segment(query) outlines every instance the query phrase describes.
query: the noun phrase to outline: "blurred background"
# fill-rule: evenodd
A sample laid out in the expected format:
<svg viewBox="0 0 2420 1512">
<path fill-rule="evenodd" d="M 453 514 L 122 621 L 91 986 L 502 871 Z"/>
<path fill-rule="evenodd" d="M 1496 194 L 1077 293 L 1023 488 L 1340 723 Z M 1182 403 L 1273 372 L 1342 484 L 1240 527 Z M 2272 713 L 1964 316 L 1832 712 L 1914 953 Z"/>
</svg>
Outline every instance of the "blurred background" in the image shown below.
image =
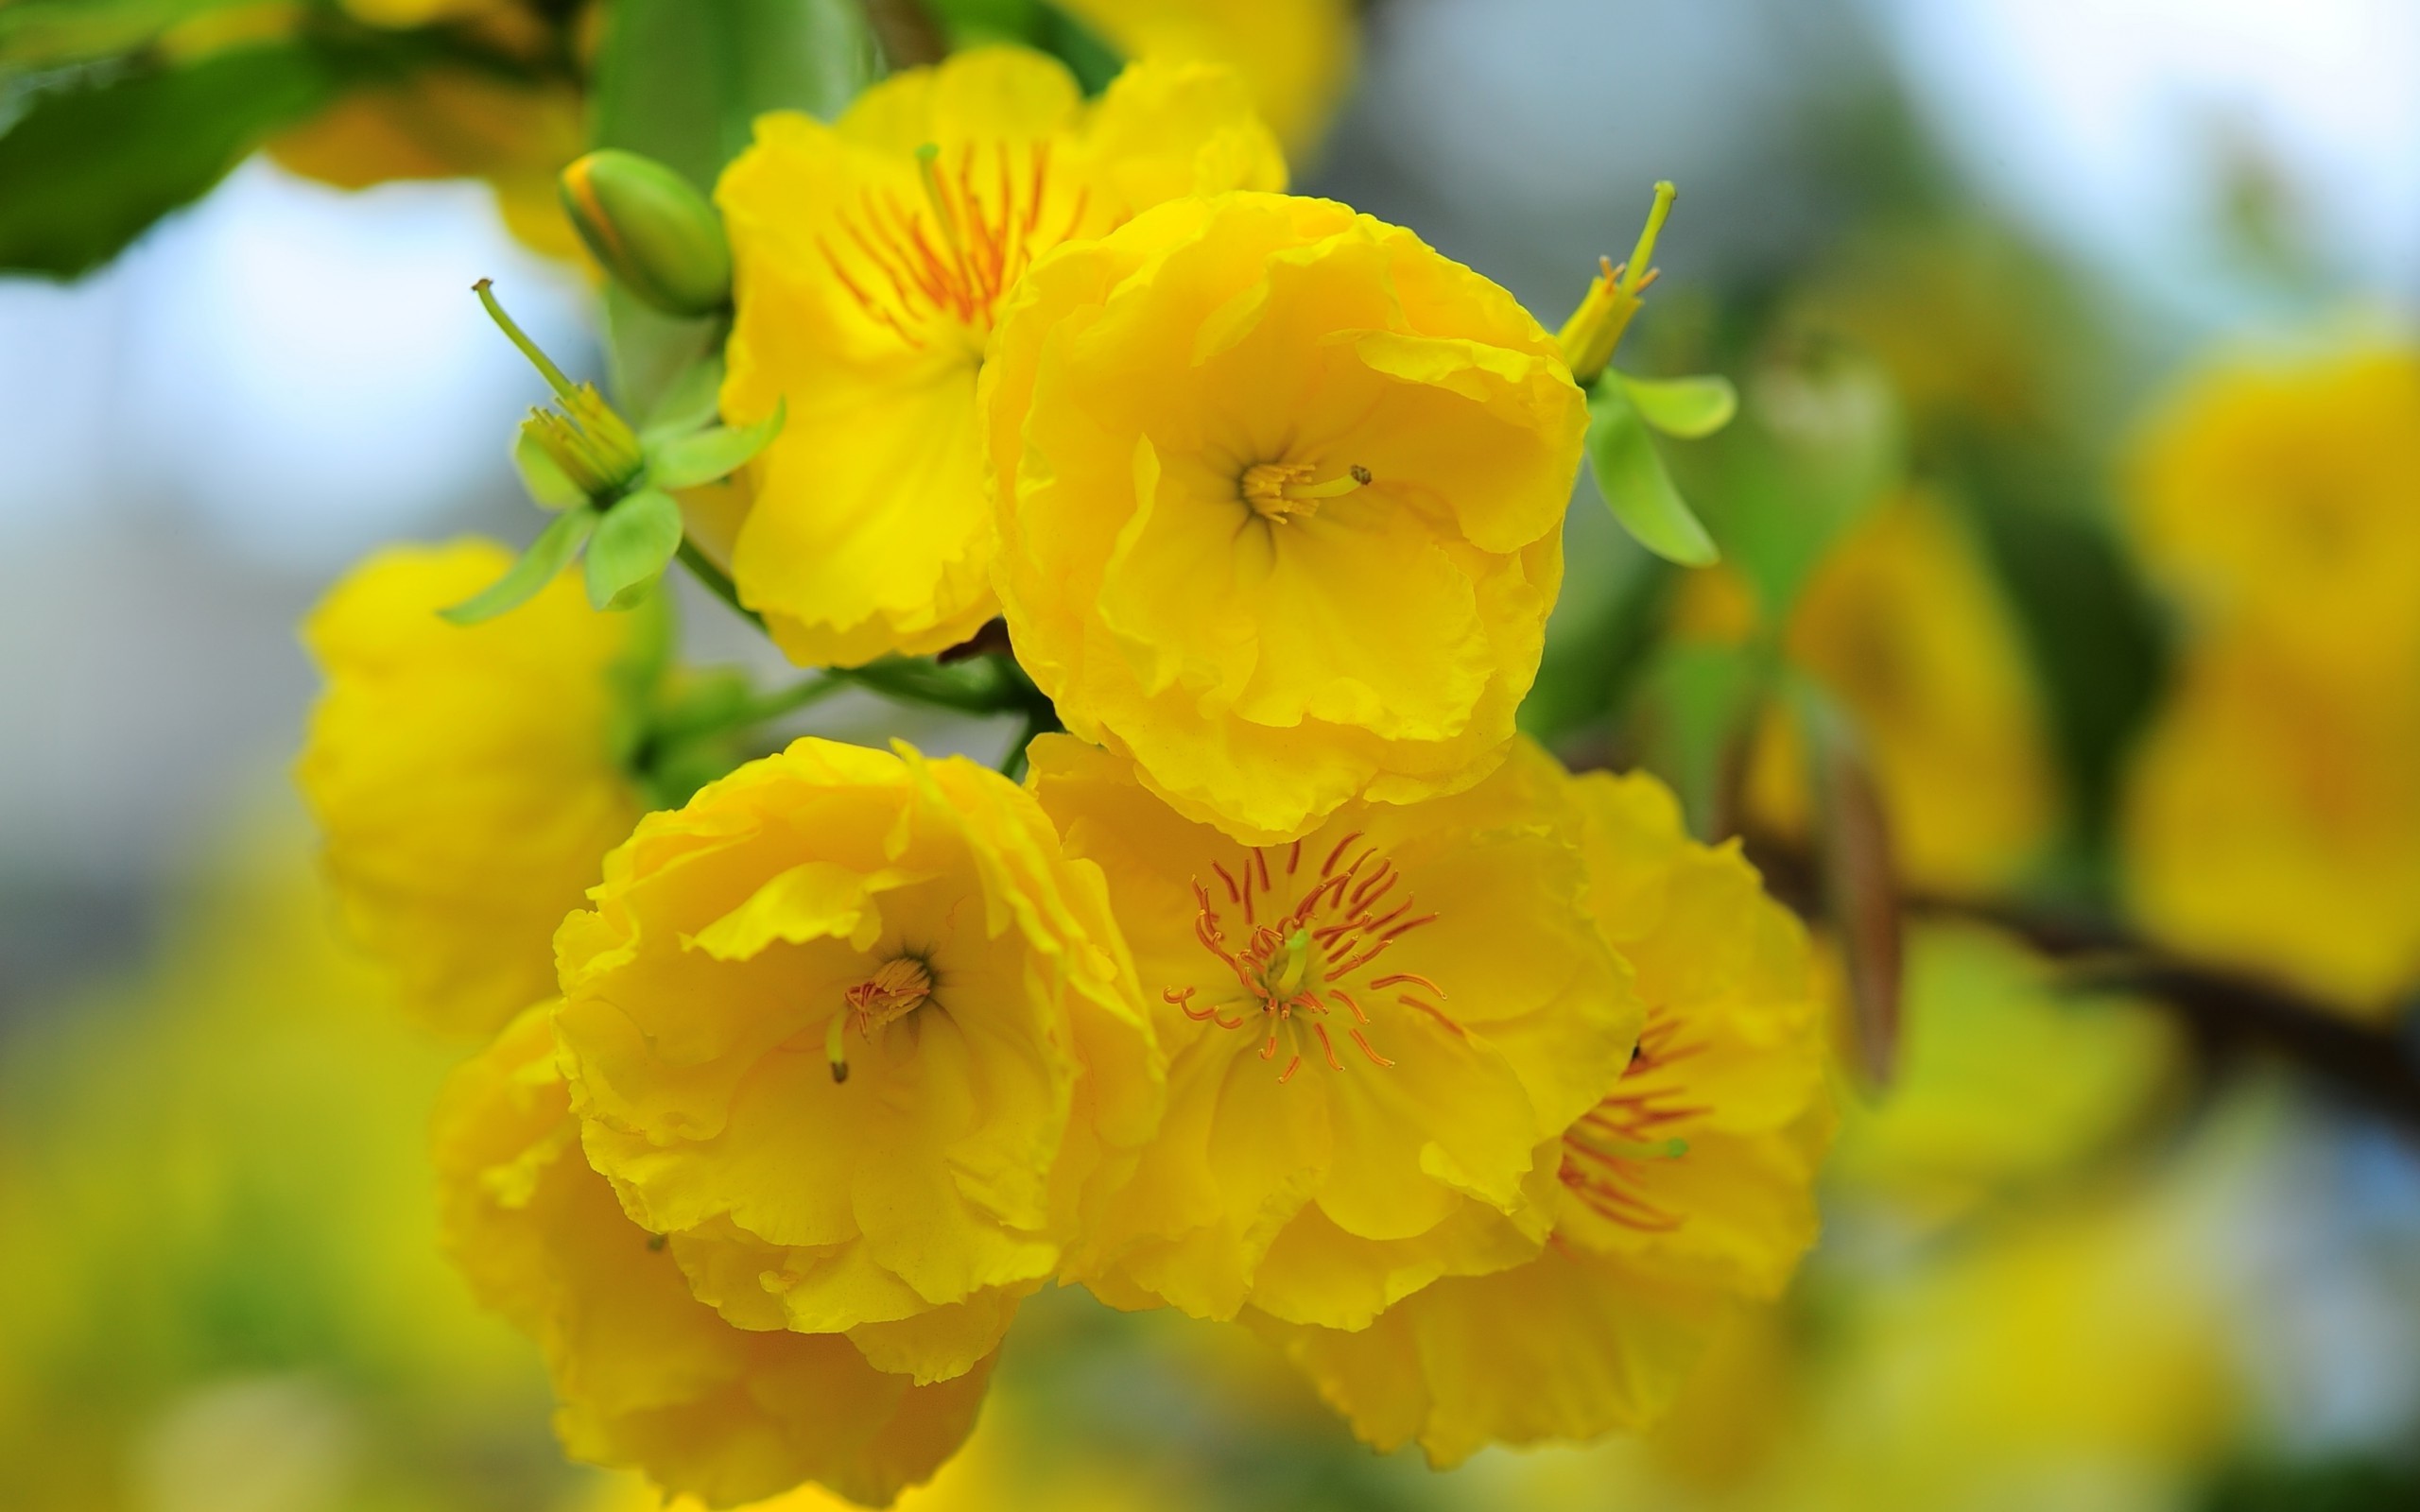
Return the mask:
<svg viewBox="0 0 2420 1512">
<path fill-rule="evenodd" d="M 1777 889 L 1818 913 L 1846 983 L 1860 971 L 1858 904 L 1825 889 L 1823 805 L 1787 753 L 1811 737 L 1740 678 L 1742 647 L 1767 645 L 1856 716 L 1894 853 L 1906 976 L 1895 1034 L 1843 1010 L 1844 1068 L 1886 1042 L 1889 1086 L 1842 1071 L 1848 1118 L 1825 1190 L 1826 1238 L 1782 1307 L 1737 1322 L 1664 1430 L 1605 1448 L 1488 1453 L 1449 1476 L 1369 1453 L 1250 1339 L 1049 1297 L 1020 1329 L 977 1447 L 924 1504 L 1380 1507 L 2390 1508 L 2420 1505 L 2420 1103 L 2409 1008 L 2420 952 L 2420 7 L 2394 0 L 1376 0 L 1327 124 L 1309 88 L 1297 183 L 1414 229 L 1558 325 L 1602 255 L 1627 249 L 1659 177 L 1683 191 L 1625 366 L 1731 375 L 1747 402 L 1733 434 L 1667 459 L 1737 567 L 1683 576 L 1638 553 L 1584 487 L 1569 528 L 1570 576 L 1528 723 L 1572 759 L 1664 770 L 1708 834 L 1744 833 Z M 427 1100 L 454 1052 L 406 1027 L 334 932 L 286 772 L 316 682 L 294 626 L 337 574 L 381 541 L 535 532 L 506 455 L 513 421 L 544 389 L 467 292 L 482 275 L 575 372 L 601 368 L 589 276 L 536 231 L 508 172 L 436 164 L 352 187 L 302 125 L 81 278 L 0 277 L 0 1504 L 46 1510 L 648 1506 L 642 1490 L 561 1464 L 534 1352 L 475 1309 L 435 1253 L 424 1146 Z M 0 3 L 0 124 L 23 116 L 48 76 L 6 61 L 62 7 Z M 685 605 L 691 656 L 771 664 L 710 599 Z M 896 719 L 844 698 L 815 728 L 870 736 Z M 1008 729 L 934 727 L 925 743 L 997 754 Z"/>
</svg>

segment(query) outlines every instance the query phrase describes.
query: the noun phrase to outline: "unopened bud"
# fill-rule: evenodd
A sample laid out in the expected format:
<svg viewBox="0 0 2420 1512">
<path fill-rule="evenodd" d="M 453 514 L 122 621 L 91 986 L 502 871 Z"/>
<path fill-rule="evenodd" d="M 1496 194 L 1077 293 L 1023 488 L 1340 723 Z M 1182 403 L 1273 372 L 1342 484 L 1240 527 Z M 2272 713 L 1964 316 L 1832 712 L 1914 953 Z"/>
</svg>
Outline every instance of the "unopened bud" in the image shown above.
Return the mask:
<svg viewBox="0 0 2420 1512">
<path fill-rule="evenodd" d="M 730 249 L 718 215 L 704 196 L 674 169 L 638 154 L 609 148 L 590 153 L 562 169 L 559 183 L 569 218 L 598 263 L 634 296 L 658 310 L 680 317 L 701 317 L 721 308 L 731 297 L 732 265 Z"/>
</svg>

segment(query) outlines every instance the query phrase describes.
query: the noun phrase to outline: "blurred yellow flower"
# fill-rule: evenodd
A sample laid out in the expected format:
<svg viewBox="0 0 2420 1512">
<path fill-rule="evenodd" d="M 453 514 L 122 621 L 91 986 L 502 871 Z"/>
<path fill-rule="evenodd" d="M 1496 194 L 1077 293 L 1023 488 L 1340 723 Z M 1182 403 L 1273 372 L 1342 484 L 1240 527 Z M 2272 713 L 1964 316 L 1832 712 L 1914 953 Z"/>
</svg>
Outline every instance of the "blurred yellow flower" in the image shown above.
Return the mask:
<svg viewBox="0 0 2420 1512">
<path fill-rule="evenodd" d="M 1346 802 L 1409 803 L 1471 786 L 1503 760 L 1562 574 L 1561 528 L 1586 428 L 1585 404 L 1547 334 L 1504 291 L 1402 232 L 1329 201 L 1244 194 L 1169 204 L 1039 266 L 1003 318 L 983 380 L 1003 541 L 997 583 L 1019 657 L 1074 731 L 1132 760 L 1143 782 L 1184 813 L 1250 843 L 1280 843 L 1315 831 Z"/>
<path fill-rule="evenodd" d="M 701 789 L 682 811 L 650 815 L 607 861 L 593 910 L 567 919 L 557 939 L 565 1001 L 558 1019 L 588 1152 L 635 1218 L 669 1241 L 697 1295 L 741 1327 L 847 1333 L 875 1365 L 929 1381 L 964 1373 L 994 1349 L 1022 1297 L 1049 1277 L 1095 1190 L 1121 1177 L 1160 1112 L 1161 1061 L 1096 867 L 1067 860 L 1035 801 L 1003 778 L 957 757 L 936 763 L 806 738 Z"/>
<path fill-rule="evenodd" d="M 858 664 L 886 655 L 931 653 L 966 639 L 997 610 L 989 578 L 994 549 L 976 407 L 977 377 L 996 312 L 1032 261 L 1055 246 L 1101 234 L 1144 208 L 1174 197 L 1236 188 L 1283 188 L 1285 163 L 1237 80 L 1207 66 L 1135 65 L 1090 105 L 1062 64 L 1041 54 L 1003 46 L 960 53 L 935 68 L 906 71 L 867 91 L 832 127 L 790 112 L 759 118 L 754 144 L 727 168 L 717 195 L 733 237 L 737 300 L 721 408 L 734 424 L 759 421 L 786 402 L 786 427 L 750 470 L 755 493 L 733 547 L 732 568 L 742 599 L 764 614 L 778 644 L 802 664 Z"/>
<path fill-rule="evenodd" d="M 594 1463 L 639 1469 L 659 1485 L 720 1506 L 778 1494 L 811 1479 L 867 1504 L 886 1504 L 903 1486 L 927 1479 L 971 1432 L 991 1370 L 988 1359 L 953 1380 L 927 1385 L 875 1369 L 843 1335 L 737 1329 L 695 1298 L 663 1240 L 629 1220 L 607 1181 L 586 1164 L 558 1059 L 549 1005 L 530 1009 L 449 1079 L 435 1120 L 435 1143 L 446 1248 L 483 1300 L 541 1344 L 561 1401 L 556 1427 L 569 1454 Z"/>
<path fill-rule="evenodd" d="M 1835 546 L 1804 588 L 1784 634 L 1784 654 L 1846 709 L 1862 739 L 1892 823 L 1895 859 L 1906 880 L 1924 887 L 1963 892 L 2004 884 L 2037 855 L 2056 818 L 2057 794 L 2044 715 L 2018 630 L 1984 568 L 1939 502 L 1911 492 L 1878 507 Z M 1757 730 L 1745 800 L 1756 822 L 1785 836 L 1804 836 L 1810 821 L 1802 735 L 1788 714 L 1775 708 Z M 1736 575 L 1692 574 L 1683 586 L 1681 633 L 1736 639 L 1756 614 Z"/>
<path fill-rule="evenodd" d="M 273 1500 L 276 1488 L 337 1480 L 330 1500 L 375 1476 L 375 1505 L 392 1512 L 456 1512 L 510 1485 L 536 1506 L 569 1487 L 545 1421 L 545 1393 L 519 1339 L 475 1309 L 438 1253 L 425 1138 L 428 1104 L 453 1057 L 394 1014 L 379 972 L 336 936 L 305 836 L 284 823 L 242 826 L 178 887 L 155 954 L 70 995 L 12 996 L 0 1059 L 0 1229 L 9 1247 L 0 1297 L 0 1503 L 14 1512 L 307 1504 Z"/>
<path fill-rule="evenodd" d="M 350 88 L 316 115 L 270 140 L 268 151 L 286 170 L 342 188 L 358 189 L 388 180 L 475 178 L 488 181 L 509 231 L 527 246 L 561 260 L 585 261 L 585 255 L 559 202 L 555 175 L 587 147 L 581 90 L 568 77 L 518 77 L 512 60 L 535 64 L 566 47 L 560 33 L 570 23 L 544 18 L 516 0 L 347 0 L 343 9 L 367 25 L 398 29 L 457 23 L 490 59 L 423 65 L 394 79 Z"/>
<path fill-rule="evenodd" d="M 1594 774 L 1569 783 L 1587 822 L 1588 902 L 1600 929 L 1634 966 L 1648 1011 L 1635 1056 L 1611 1093 L 1564 1132 L 1559 1156 L 1563 1192 L 1552 1238 L 1533 1262 L 1490 1275 L 1442 1280 L 1396 1303 L 1362 1332 L 1262 1325 L 1370 1442 L 1386 1451 L 1416 1438 L 1434 1465 L 1455 1464 L 1487 1443 L 1590 1438 L 1648 1424 L 1664 1410 L 1738 1302 L 1777 1296 L 1817 1233 L 1812 1184 L 1833 1121 L 1826 1083 L 1825 1039 L 1805 933 L 1732 846 L 1713 850 L 1687 839 L 1675 798 L 1651 777 Z"/>
<path fill-rule="evenodd" d="M 2268 635 L 2247 630 L 2221 635 L 2188 654 L 2174 689 L 2135 752 L 2123 819 L 2128 902 L 2151 934 L 2181 950 L 2271 975 L 2368 1017 L 2387 1016 L 2420 980 L 2420 658 L 2408 660 L 2399 675 L 2374 676 L 2363 662 L 2333 669 L 2311 664 Z"/>
<path fill-rule="evenodd" d="M 1338 1328 L 1364 1328 L 1380 1310 L 1440 1276 L 1497 1270 L 1535 1255 L 1555 1202 L 1555 1140 L 1619 1077 L 1639 1027 L 1639 1003 L 1585 906 L 1581 824 L 1551 759 L 1527 743 L 1478 787 L 1419 805 L 1353 805 L 1301 841 L 1247 848 L 1176 814 L 1135 782 L 1130 764 L 1061 734 L 1033 743 L 1033 785 L 1073 854 L 1099 864 L 1169 1051 L 1168 1108 L 1159 1136 L 1069 1263 L 1069 1273 L 1117 1307 L 1171 1304 L 1198 1317 L 1231 1318 L 1247 1303 L 1279 1319 Z"/>
<path fill-rule="evenodd" d="M 1866 1198 L 1880 1198 L 1921 1226 L 1967 1215 L 1990 1199 L 2047 1189 L 2142 1127 L 2171 1086 L 2184 1050 L 2170 1017 L 2149 1005 L 2076 991 L 2051 964 L 2016 940 L 1980 926 L 1929 923 L 1910 930 L 1897 1070 L 1887 1092 L 1853 1102 L 1829 1173 L 1844 1189 Z"/>
<path fill-rule="evenodd" d="M 2236 628 L 2318 663 L 2375 665 L 2411 679 L 2420 646 L 2420 350 L 2376 347 L 2290 363 L 2232 362 L 2215 365 L 2174 395 L 2148 430 L 2132 471 L 2134 522 L 2142 556 L 2201 625 Z"/>
<path fill-rule="evenodd" d="M 1332 114 L 1351 81 L 1358 36 L 1352 0 L 1065 0 L 1063 7 L 1126 57 L 1162 60 L 1204 60 L 1234 68 L 1250 87 L 1260 112 L 1298 163 L 1312 155 Z"/>
<path fill-rule="evenodd" d="M 443 1030 L 484 1035 L 555 987 L 549 941 L 563 915 L 578 906 L 605 852 L 629 833 L 641 803 L 614 752 L 616 712 L 608 672 L 634 632 L 631 616 L 593 614 L 575 577 L 561 578 L 515 613 L 466 628 L 440 620 L 437 611 L 488 586 L 513 558 L 495 542 L 470 539 L 442 546 L 396 546 L 374 554 L 328 593 L 302 632 L 328 684 L 313 713 L 295 777 L 326 838 L 326 868 L 352 934 L 394 973 L 415 1016 Z"/>
</svg>

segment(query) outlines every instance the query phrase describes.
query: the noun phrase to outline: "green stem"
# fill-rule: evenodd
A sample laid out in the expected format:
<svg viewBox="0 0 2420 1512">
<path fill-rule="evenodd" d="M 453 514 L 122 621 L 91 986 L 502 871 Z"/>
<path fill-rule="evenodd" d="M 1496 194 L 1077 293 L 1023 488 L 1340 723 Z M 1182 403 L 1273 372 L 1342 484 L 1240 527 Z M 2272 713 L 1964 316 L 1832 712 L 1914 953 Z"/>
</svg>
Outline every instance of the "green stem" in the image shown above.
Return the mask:
<svg viewBox="0 0 2420 1512">
<path fill-rule="evenodd" d="M 684 536 L 677 553 L 678 558 L 702 584 L 735 612 L 762 631 L 768 631 L 763 618 L 741 602 L 731 577 L 706 557 L 694 541 Z"/>
<path fill-rule="evenodd" d="M 850 686 L 847 679 L 825 673 L 752 700 L 741 709 L 732 724 L 739 726 L 764 723 L 813 705 Z"/>
</svg>

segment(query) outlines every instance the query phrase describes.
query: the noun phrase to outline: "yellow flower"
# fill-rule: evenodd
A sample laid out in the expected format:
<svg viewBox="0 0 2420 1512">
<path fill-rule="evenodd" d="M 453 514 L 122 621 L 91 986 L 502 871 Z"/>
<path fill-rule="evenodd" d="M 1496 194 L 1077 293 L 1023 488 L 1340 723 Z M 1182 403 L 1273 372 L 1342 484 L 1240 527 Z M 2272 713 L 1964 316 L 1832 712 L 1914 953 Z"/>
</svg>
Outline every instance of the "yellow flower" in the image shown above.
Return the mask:
<svg viewBox="0 0 2420 1512">
<path fill-rule="evenodd" d="M 1387 1451 L 1417 1438 L 1434 1465 L 1454 1464 L 1487 1443 L 1587 1438 L 1643 1426 L 1663 1411 L 1737 1303 L 1777 1296 L 1817 1232 L 1812 1179 L 1831 1130 L 1823 1029 L 1805 934 L 1793 917 L 1768 897 L 1735 845 L 1711 850 L 1687 839 L 1673 795 L 1651 778 L 1595 774 L 1568 784 L 1586 818 L 1589 905 L 1599 927 L 1634 967 L 1647 1015 L 1635 1057 L 1609 1094 L 1564 1131 L 1558 1154 L 1562 1191 L 1552 1238 L 1533 1262 L 1491 1275 L 1444 1279 L 1397 1302 L 1362 1332 L 1261 1325 L 1372 1443 Z"/>
<path fill-rule="evenodd" d="M 2188 655 L 2177 685 L 2135 752 L 2123 819 L 2128 902 L 2151 933 L 2183 951 L 2273 975 L 2365 1017 L 2386 1016 L 2420 979 L 2420 662 L 2379 676 L 2363 661 L 2332 669 L 2309 663 L 2264 633 L 2224 634 Z"/>
<path fill-rule="evenodd" d="M 1909 882 L 1959 892 L 2003 884 L 2036 856 L 2056 817 L 2056 788 L 2045 721 L 2018 630 L 1980 562 L 1939 503 L 1913 492 L 1877 507 L 1835 547 L 1803 590 L 1784 635 L 1784 653 L 1852 714 L 1890 816 L 1896 863 Z M 1803 836 L 1809 826 L 1806 757 L 1796 723 L 1775 710 L 1761 723 L 1752 758 L 1746 802 L 1758 822 L 1786 836 Z M 1730 638 L 1756 613 L 1735 576 L 1698 573 L 1686 580 L 1680 612 L 1682 632 Z"/>
<path fill-rule="evenodd" d="M 733 239 L 737 303 L 721 408 L 734 424 L 759 421 L 786 401 L 786 427 L 750 470 L 756 492 L 732 555 L 737 589 L 797 662 L 856 665 L 886 655 L 933 652 L 965 639 L 997 611 L 989 579 L 994 548 L 976 408 L 977 375 L 996 312 L 1029 263 L 1054 246 L 1102 234 L 1144 208 L 1173 197 L 1241 187 L 1283 188 L 1284 161 L 1236 79 L 1208 67 L 1136 65 L 1089 106 L 1062 64 L 1024 49 L 978 48 L 870 88 L 833 127 L 786 112 L 759 118 L 754 144 L 727 168 L 717 194 Z"/>
<path fill-rule="evenodd" d="M 1096 867 L 1067 861 L 1035 801 L 1005 779 L 959 758 L 932 762 L 805 738 L 700 790 L 682 811 L 650 815 L 607 861 L 593 910 L 568 919 L 557 937 L 565 1003 L 558 1018 L 590 1160 L 614 1181 L 631 1214 L 669 1241 L 697 1295 L 742 1327 L 847 1333 L 876 1366 L 932 1381 L 963 1372 L 992 1351 L 1021 1297 L 1052 1273 L 1095 1189 L 1120 1177 L 1158 1117 L 1162 1067 Z"/>
<path fill-rule="evenodd" d="M 576 580 L 559 580 L 516 613 L 466 628 L 440 620 L 437 611 L 486 587 L 510 563 L 510 553 L 492 542 L 468 539 L 449 545 L 393 547 L 374 555 L 336 586 L 304 624 L 303 637 L 327 680 L 297 766 L 296 778 L 326 838 L 326 868 L 351 932 L 397 976 L 414 1015 L 447 1031 L 486 1034 L 555 986 L 548 941 L 564 914 L 577 906 L 606 851 L 627 835 L 642 805 L 614 754 L 614 700 L 607 674 L 633 633 L 631 617 L 591 613 Z"/>
<path fill-rule="evenodd" d="M 1357 48 L 1357 26 L 1351 0 L 1066 0 L 1063 7 L 1128 58 L 1167 60 L 1206 60 L 1235 69 L 1250 87 L 1261 113 L 1298 162 L 1312 152 L 1351 80 Z"/>
<path fill-rule="evenodd" d="M 1031 747 L 1035 789 L 1075 855 L 1099 863 L 1169 1054 L 1167 1117 L 1126 1188 L 1105 1207 L 1068 1271 L 1121 1308 L 1170 1303 L 1198 1317 L 1231 1318 L 1247 1303 L 1281 1319 L 1352 1329 L 1438 1276 L 1497 1270 L 1535 1255 L 1554 1202 L 1554 1141 L 1621 1073 L 1639 1023 L 1639 1004 L 1584 905 L 1580 823 L 1550 758 L 1526 744 L 1488 780 L 1461 794 L 1411 806 L 1355 805 L 1293 843 L 1251 849 L 1176 814 L 1135 782 L 1130 763 L 1057 734 Z"/>
<path fill-rule="evenodd" d="M 1280 843 L 1312 832 L 1350 800 L 1408 803 L 1469 787 L 1503 760 L 1562 573 L 1560 531 L 1586 427 L 1584 402 L 1547 333 L 1502 290 L 1398 230 L 1328 201 L 1244 194 L 1169 204 L 1038 266 L 1002 321 L 983 379 L 1003 541 L 996 582 L 1020 658 L 1075 732 L 1133 761 L 1143 782 L 1184 813 L 1250 843 Z"/>
<path fill-rule="evenodd" d="M 557 1057 L 549 1005 L 532 1008 L 450 1079 L 437 1114 L 435 1138 L 445 1247 L 485 1302 L 540 1343 L 561 1400 L 556 1428 L 570 1454 L 594 1463 L 639 1469 L 668 1490 L 694 1494 L 717 1506 L 766 1497 L 815 1480 L 864 1503 L 885 1504 L 904 1486 L 928 1478 L 971 1432 L 990 1372 L 989 1360 L 953 1381 L 926 1385 L 875 1369 L 845 1336 L 737 1329 L 693 1297 L 664 1242 L 627 1218 L 608 1183 L 585 1163 Z"/>
<path fill-rule="evenodd" d="M 2134 470 L 2134 524 L 2146 560 L 2205 623 L 2239 627 L 2315 662 L 2411 667 L 2420 644 L 2420 351 L 2380 348 L 2272 367 L 2246 362 L 2215 367 L 2178 394 L 2148 432 Z"/>
<path fill-rule="evenodd" d="M 393 179 L 486 179 L 507 228 L 529 248 L 570 262 L 587 259 L 554 191 L 554 175 L 589 146 L 579 89 L 567 79 L 514 79 L 494 65 L 428 65 L 399 78 L 349 89 L 327 110 L 268 142 L 268 154 L 290 172 L 344 189 L 367 189 Z M 352 0 L 346 9 L 372 26 L 422 26 L 462 21 L 486 49 L 509 58 L 541 58 L 562 47 L 555 25 L 507 0 Z"/>
</svg>

